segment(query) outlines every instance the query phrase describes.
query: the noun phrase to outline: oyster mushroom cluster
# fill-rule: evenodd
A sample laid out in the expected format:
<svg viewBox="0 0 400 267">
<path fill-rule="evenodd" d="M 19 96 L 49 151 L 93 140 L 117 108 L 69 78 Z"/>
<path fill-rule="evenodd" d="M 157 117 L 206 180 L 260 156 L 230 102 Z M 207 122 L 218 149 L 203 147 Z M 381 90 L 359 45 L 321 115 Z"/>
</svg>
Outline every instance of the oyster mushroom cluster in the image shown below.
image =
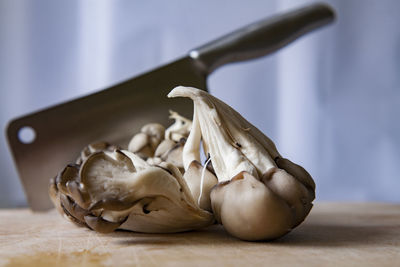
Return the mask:
<svg viewBox="0 0 400 267">
<path fill-rule="evenodd" d="M 171 91 L 167 97 L 187 97 L 193 100 L 194 110 L 192 121 L 171 110 L 170 117 L 176 122 L 167 129 L 157 123 L 151 123 L 143 126 L 140 132 L 133 136 L 126 150 L 104 143 L 92 144 L 85 148 L 75 164 L 70 164 L 51 181 L 49 192 L 52 200 L 59 211 L 76 223 L 104 233 L 120 229 L 149 233 L 169 233 L 199 229 L 218 222 L 232 235 L 243 240 L 270 240 L 282 236 L 301 223 L 310 212 L 315 195 L 315 184 L 309 173 L 302 167 L 281 156 L 272 141 L 228 105 L 204 91 L 193 88 L 180 86 Z M 201 147 L 207 159 L 205 163 L 201 163 Z"/>
</svg>

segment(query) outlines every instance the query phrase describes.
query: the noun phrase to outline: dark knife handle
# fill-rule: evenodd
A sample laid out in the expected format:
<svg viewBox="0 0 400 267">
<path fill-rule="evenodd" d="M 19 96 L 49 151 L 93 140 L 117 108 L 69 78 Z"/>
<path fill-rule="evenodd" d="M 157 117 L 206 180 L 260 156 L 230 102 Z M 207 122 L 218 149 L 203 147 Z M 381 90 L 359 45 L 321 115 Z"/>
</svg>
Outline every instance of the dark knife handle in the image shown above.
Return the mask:
<svg viewBox="0 0 400 267">
<path fill-rule="evenodd" d="M 199 65 L 202 70 L 205 74 L 209 74 L 219 67 L 228 63 L 248 60 L 264 56 L 273 52 L 288 44 L 303 35 L 313 30 L 330 23 L 334 20 L 335 14 L 332 8 L 326 4 L 317 3 L 302 8 L 256 22 L 233 32 L 191 51 L 190 55 Z"/>
</svg>

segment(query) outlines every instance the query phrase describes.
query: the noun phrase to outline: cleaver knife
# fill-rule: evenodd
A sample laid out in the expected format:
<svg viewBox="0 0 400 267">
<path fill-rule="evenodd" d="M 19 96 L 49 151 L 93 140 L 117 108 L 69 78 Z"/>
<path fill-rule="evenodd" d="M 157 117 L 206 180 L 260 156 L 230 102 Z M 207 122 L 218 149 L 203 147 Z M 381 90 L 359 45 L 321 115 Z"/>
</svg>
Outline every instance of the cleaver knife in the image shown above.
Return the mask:
<svg viewBox="0 0 400 267">
<path fill-rule="evenodd" d="M 193 104 L 187 99 L 167 99 L 166 94 L 177 85 L 190 86 L 207 90 L 207 76 L 224 64 L 252 59 L 264 56 L 277 50 L 301 36 L 333 21 L 335 16 L 333 10 L 327 5 L 318 3 L 259 21 L 226 35 L 189 52 L 188 55 L 171 63 L 98 92 L 57 105 L 10 121 L 7 128 L 8 143 L 31 209 L 37 211 L 53 207 L 47 192 L 49 179 L 53 177 L 69 163 L 74 161 L 85 146 L 96 141 L 104 141 L 126 147 L 131 136 L 139 131 L 144 124 L 151 122 L 158 122 L 168 126 L 168 110 L 172 109 L 190 118 Z M 27 142 L 21 139 L 21 132 L 27 129 L 34 133 L 34 139 Z"/>
</svg>

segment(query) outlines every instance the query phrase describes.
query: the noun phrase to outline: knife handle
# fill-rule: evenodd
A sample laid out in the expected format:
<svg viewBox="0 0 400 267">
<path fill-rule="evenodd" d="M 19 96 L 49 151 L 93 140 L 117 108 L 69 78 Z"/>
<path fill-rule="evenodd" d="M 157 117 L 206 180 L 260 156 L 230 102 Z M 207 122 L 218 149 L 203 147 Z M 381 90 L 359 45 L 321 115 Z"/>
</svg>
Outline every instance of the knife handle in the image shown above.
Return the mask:
<svg viewBox="0 0 400 267">
<path fill-rule="evenodd" d="M 313 30 L 330 23 L 334 20 L 335 14 L 332 8 L 326 4 L 317 3 L 302 8 L 256 22 L 219 38 L 204 45 L 196 49 L 191 50 L 189 54 L 195 61 L 205 74 L 209 74 L 222 65 L 229 63 L 248 60 L 268 55 L 293 41 L 305 34 Z"/>
</svg>

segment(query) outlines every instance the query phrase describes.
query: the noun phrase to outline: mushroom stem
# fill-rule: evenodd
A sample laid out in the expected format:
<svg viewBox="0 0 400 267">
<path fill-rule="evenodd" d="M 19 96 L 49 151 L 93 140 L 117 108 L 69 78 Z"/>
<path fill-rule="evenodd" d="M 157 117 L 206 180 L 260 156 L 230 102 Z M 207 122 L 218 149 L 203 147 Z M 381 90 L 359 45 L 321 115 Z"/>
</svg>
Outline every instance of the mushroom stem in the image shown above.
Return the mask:
<svg viewBox="0 0 400 267">
<path fill-rule="evenodd" d="M 192 161 L 196 161 L 200 162 L 200 153 L 199 148 L 201 141 L 201 135 L 200 126 L 196 110 L 195 108 L 194 110 L 192 125 L 192 129 L 184 146 L 182 154 L 184 168 L 186 172 L 187 171 Z"/>
<path fill-rule="evenodd" d="M 197 201 L 198 205 L 199 206 L 200 206 L 201 200 L 203 193 L 204 179 L 205 175 L 205 171 L 209 162 L 211 161 L 211 160 L 210 156 L 205 163 L 202 170 L 200 182 L 200 191 L 199 196 Z"/>
</svg>

